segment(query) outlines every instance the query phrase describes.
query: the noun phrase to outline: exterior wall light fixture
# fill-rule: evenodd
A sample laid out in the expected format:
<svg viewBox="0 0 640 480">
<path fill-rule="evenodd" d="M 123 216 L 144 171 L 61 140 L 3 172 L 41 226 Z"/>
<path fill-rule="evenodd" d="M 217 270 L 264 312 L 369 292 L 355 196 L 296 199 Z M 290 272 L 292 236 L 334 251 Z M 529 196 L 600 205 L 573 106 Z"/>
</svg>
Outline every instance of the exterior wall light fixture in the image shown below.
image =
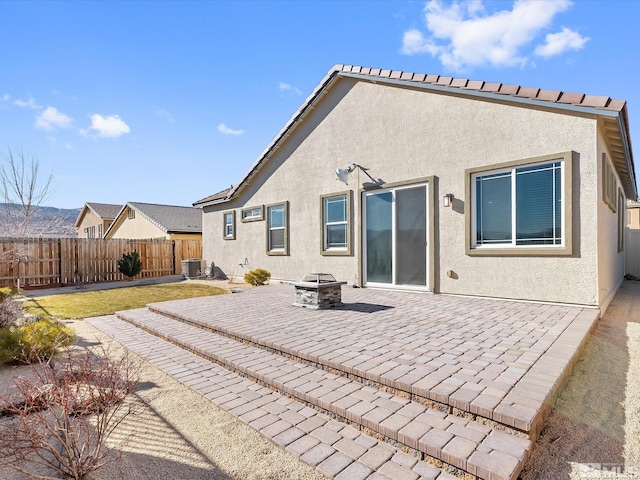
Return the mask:
<svg viewBox="0 0 640 480">
<path fill-rule="evenodd" d="M 443 195 L 443 206 L 446 207 L 451 207 L 452 203 L 453 203 L 454 195 L 450 193 Z"/>
</svg>

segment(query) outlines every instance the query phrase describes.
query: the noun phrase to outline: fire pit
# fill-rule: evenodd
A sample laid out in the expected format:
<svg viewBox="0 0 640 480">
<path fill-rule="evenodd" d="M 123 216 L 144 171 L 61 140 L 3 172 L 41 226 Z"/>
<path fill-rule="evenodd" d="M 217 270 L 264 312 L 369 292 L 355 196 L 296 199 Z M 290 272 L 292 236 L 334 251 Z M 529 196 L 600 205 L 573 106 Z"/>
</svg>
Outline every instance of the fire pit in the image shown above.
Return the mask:
<svg viewBox="0 0 640 480">
<path fill-rule="evenodd" d="M 333 275 L 325 273 L 311 273 L 304 276 L 302 280 L 293 284 L 295 288 L 295 301 L 293 305 L 296 306 L 314 309 L 325 309 L 341 305 L 341 286 L 347 282 L 341 281 L 337 281 Z"/>
</svg>

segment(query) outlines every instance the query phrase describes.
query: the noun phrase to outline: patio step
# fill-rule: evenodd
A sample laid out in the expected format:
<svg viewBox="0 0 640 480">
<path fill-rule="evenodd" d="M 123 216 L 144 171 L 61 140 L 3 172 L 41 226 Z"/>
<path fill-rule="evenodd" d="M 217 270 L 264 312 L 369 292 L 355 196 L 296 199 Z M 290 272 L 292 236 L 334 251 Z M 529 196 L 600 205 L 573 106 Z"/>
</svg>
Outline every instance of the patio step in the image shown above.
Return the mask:
<svg viewBox="0 0 640 480">
<path fill-rule="evenodd" d="M 351 424 L 381 440 L 398 444 L 423 456 L 440 461 L 481 478 L 502 479 L 515 479 L 523 467 L 531 447 L 530 440 L 475 421 L 464 416 L 451 414 L 387 391 L 385 387 L 377 388 L 295 360 L 173 319 L 146 309 L 117 312 L 119 318 L 173 344 L 253 380 L 342 421 Z"/>
<path fill-rule="evenodd" d="M 392 480 L 401 479 L 416 480 L 459 480 L 456 476 L 403 451 L 388 443 L 374 438 L 286 396 L 259 385 L 241 376 L 141 329 L 114 316 L 114 315 L 86 319 L 87 323 L 91 324 L 178 381 L 204 396 L 214 404 L 237 417 L 242 422 L 257 430 L 260 434 L 328 477 L 338 480 Z"/>
</svg>

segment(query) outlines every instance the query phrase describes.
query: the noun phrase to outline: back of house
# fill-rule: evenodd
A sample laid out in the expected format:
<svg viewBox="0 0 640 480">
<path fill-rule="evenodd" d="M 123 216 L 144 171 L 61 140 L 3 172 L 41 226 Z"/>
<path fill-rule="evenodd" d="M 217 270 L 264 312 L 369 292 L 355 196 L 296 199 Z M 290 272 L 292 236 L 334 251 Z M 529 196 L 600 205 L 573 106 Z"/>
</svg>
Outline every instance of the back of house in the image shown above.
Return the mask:
<svg viewBox="0 0 640 480">
<path fill-rule="evenodd" d="M 333 68 L 235 187 L 193 203 L 203 209 L 203 257 L 230 275 L 244 274 L 245 264 L 270 270 L 273 279 L 296 280 L 311 272 L 327 272 L 356 286 L 419 290 L 443 293 L 590 305 L 605 309 L 624 278 L 624 236 L 626 199 L 637 199 L 637 193 L 626 102 L 603 97 L 415 73 L 340 65 Z"/>
</svg>

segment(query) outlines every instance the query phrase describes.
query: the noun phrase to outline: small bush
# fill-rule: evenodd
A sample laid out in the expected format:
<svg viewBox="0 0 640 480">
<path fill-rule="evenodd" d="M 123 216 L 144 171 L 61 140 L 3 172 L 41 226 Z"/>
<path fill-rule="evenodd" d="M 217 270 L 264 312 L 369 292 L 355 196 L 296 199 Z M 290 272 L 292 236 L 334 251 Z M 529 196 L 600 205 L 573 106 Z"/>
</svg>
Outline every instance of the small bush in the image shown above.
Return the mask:
<svg viewBox="0 0 640 480">
<path fill-rule="evenodd" d="M 268 282 L 271 276 L 270 272 L 266 270 L 261 268 L 257 268 L 246 273 L 244 277 L 245 282 L 255 286 L 259 286 L 263 285 Z"/>
<path fill-rule="evenodd" d="M 15 300 L 9 296 L 2 298 L 2 293 L 0 293 L 0 328 L 7 328 L 23 317 L 23 312 L 20 303 Z"/>
<path fill-rule="evenodd" d="M 0 329 L 0 363 L 14 362 L 28 364 L 48 360 L 60 349 L 70 345 L 75 341 L 76 335 L 72 329 L 52 320 L 42 320 L 19 327 L 14 327 L 7 329 Z"/>
<path fill-rule="evenodd" d="M 119 272 L 131 279 L 140 273 L 142 269 L 142 263 L 139 256 L 138 252 L 134 250 L 130 254 L 124 253 L 122 259 L 118 260 L 118 266 Z"/>
</svg>

